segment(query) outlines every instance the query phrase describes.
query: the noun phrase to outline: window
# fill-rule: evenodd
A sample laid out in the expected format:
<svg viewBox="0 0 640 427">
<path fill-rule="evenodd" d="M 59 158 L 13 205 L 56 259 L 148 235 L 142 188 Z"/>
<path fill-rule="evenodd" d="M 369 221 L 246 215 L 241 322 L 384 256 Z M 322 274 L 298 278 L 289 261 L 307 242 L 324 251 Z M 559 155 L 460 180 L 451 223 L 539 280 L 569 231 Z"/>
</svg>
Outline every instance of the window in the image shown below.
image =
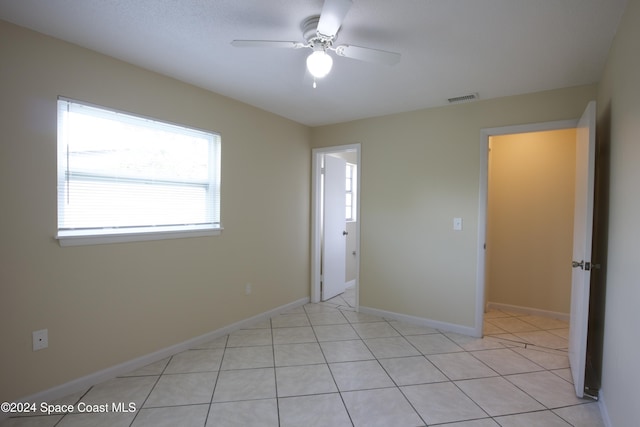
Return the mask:
<svg viewBox="0 0 640 427">
<path fill-rule="evenodd" d="M 347 163 L 346 166 L 346 221 L 356 221 L 355 199 L 356 183 L 356 164 Z"/>
<path fill-rule="evenodd" d="M 60 98 L 58 102 L 58 238 L 61 245 L 88 244 L 220 234 L 220 138 L 217 134 L 157 121 Z"/>
</svg>

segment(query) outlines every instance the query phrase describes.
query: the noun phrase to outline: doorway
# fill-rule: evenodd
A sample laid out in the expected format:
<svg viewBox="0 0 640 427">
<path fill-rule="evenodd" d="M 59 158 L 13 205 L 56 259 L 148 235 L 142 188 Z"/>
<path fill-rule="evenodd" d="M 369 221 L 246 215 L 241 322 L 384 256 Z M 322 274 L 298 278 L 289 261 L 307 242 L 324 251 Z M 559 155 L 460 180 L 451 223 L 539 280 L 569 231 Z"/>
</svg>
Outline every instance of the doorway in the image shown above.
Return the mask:
<svg viewBox="0 0 640 427">
<path fill-rule="evenodd" d="M 570 262 L 572 257 L 576 163 L 576 128 L 558 130 L 491 136 L 489 142 L 486 259 L 486 308 L 554 318 L 568 322 L 571 302 L 571 273 Z"/>
<path fill-rule="evenodd" d="M 597 396 L 590 384 L 585 384 L 585 366 L 589 355 L 587 351 L 588 330 L 598 325 L 592 324 L 596 319 L 589 319 L 590 281 L 592 268 L 600 268 L 600 264 L 592 263 L 592 245 L 596 143 L 595 139 L 596 107 L 595 101 L 590 101 L 580 119 L 573 124 L 569 121 L 487 130 L 481 130 L 481 166 L 479 212 L 479 241 L 477 279 L 476 322 L 476 334 L 482 337 L 484 316 L 487 236 L 487 198 L 489 175 L 489 150 L 492 135 L 501 135 L 559 129 L 576 128 L 575 149 L 576 154 L 572 259 L 572 279 L 570 311 L 570 323 L 568 331 L 568 351 L 569 363 L 577 396 Z"/>
<path fill-rule="evenodd" d="M 482 129 L 480 142 L 481 152 L 480 182 L 478 224 L 478 252 L 476 285 L 476 314 L 474 336 L 483 337 L 484 312 L 486 308 L 487 298 L 486 286 L 487 272 L 487 231 L 489 176 L 489 148 L 492 137 L 508 135 L 560 130 L 576 128 L 578 121 L 574 120 L 558 121 L 496 128 Z"/>
<path fill-rule="evenodd" d="M 344 278 L 343 286 L 353 286 L 355 295 L 354 305 L 357 312 L 359 305 L 359 275 L 360 253 L 360 193 L 359 189 L 361 165 L 360 144 L 347 145 L 312 149 L 312 187 L 311 280 L 311 303 L 317 303 L 323 300 L 323 281 L 328 272 L 327 268 L 334 269 L 326 262 L 331 258 L 341 257 L 344 262 L 344 272 L 338 272 L 339 276 Z M 344 230 L 339 230 L 338 239 L 344 239 L 344 249 L 337 249 L 341 252 L 337 255 L 334 248 L 328 257 L 326 252 L 328 248 L 325 243 L 325 183 L 325 165 L 327 157 L 336 158 L 342 160 L 336 164 L 346 164 L 345 176 L 343 187 L 345 204 L 342 205 L 340 214 L 344 220 Z"/>
</svg>

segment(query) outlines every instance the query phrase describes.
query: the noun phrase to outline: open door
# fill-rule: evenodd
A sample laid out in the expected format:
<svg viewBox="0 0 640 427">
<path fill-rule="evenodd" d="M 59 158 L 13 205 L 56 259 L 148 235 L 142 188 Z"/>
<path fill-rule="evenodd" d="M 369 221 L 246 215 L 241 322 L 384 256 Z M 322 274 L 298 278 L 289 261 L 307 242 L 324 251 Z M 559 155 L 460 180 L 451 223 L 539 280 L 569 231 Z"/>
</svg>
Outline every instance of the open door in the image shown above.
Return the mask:
<svg viewBox="0 0 640 427">
<path fill-rule="evenodd" d="M 578 397 L 584 397 L 587 339 L 590 290 L 592 238 L 593 224 L 595 154 L 595 138 L 596 104 L 592 100 L 588 105 L 578 124 L 576 142 L 576 185 L 575 195 L 573 261 L 569 345 L 569 360 L 576 393 Z"/>
<path fill-rule="evenodd" d="M 321 299 L 324 301 L 344 292 L 346 288 L 346 213 L 346 160 L 325 154 L 324 159 L 324 180 L 322 250 L 322 294 Z"/>
</svg>

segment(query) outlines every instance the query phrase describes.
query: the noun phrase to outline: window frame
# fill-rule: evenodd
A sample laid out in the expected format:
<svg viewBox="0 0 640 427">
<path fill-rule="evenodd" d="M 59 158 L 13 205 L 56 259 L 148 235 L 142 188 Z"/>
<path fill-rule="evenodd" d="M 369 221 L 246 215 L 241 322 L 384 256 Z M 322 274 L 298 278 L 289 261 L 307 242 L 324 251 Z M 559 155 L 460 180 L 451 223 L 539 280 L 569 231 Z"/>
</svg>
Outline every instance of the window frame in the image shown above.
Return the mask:
<svg viewBox="0 0 640 427">
<path fill-rule="evenodd" d="M 58 122 L 57 159 L 58 163 L 56 192 L 57 196 L 57 233 L 55 238 L 61 246 L 93 245 L 98 244 L 135 242 L 194 237 L 203 237 L 220 235 L 222 231 L 220 202 L 221 194 L 221 138 L 218 133 L 153 118 L 59 96 L 56 103 L 58 115 L 60 114 L 60 103 L 65 102 L 102 110 L 114 116 L 122 116 L 124 122 L 132 119 L 143 121 L 152 122 L 160 127 L 180 128 L 190 131 L 206 134 L 211 137 L 211 149 L 214 154 L 210 154 L 209 162 L 209 180 L 215 191 L 212 196 L 212 205 L 206 209 L 216 209 L 213 214 L 214 221 L 202 224 L 155 225 L 108 227 L 98 227 L 82 229 L 74 229 L 60 228 L 61 224 L 60 192 L 61 168 L 65 161 L 62 156 L 66 156 L 66 147 L 59 117 Z"/>
</svg>

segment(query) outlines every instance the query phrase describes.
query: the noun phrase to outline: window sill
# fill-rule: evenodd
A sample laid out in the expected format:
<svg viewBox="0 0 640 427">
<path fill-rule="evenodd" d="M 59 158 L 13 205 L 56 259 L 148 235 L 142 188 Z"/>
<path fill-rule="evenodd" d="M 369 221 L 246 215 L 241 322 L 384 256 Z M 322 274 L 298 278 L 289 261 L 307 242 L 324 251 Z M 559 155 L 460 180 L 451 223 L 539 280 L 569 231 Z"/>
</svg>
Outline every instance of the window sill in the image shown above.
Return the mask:
<svg viewBox="0 0 640 427">
<path fill-rule="evenodd" d="M 58 232 L 56 238 L 61 247 L 75 246 L 133 242 L 199 237 L 216 236 L 221 234 L 223 229 L 221 226 L 217 228 L 206 227 L 185 229 L 180 227 L 158 227 L 153 229 L 143 228 L 114 232 L 114 230 L 96 230 L 82 231 L 74 230 Z"/>
</svg>

